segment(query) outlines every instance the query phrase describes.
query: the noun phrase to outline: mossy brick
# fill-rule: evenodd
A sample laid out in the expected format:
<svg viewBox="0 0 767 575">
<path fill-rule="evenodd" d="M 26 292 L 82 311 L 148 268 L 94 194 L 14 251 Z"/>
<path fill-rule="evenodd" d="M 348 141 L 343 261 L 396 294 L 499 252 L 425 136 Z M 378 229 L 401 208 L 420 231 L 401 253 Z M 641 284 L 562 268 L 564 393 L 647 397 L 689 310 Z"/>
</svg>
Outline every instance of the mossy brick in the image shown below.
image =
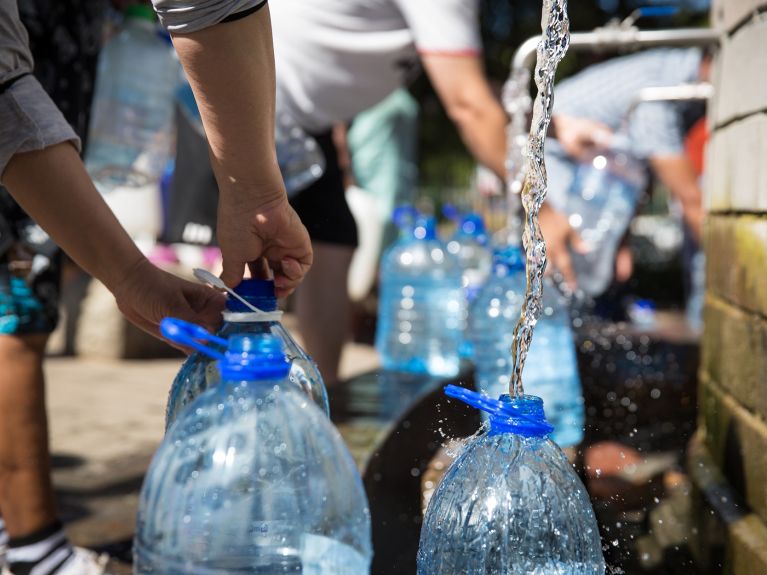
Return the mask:
<svg viewBox="0 0 767 575">
<path fill-rule="evenodd" d="M 767 574 L 767 527 L 764 522 L 753 513 L 730 525 L 728 529 L 728 545 L 726 565 L 726 573 L 733 575 L 752 575 Z"/>
<path fill-rule="evenodd" d="M 763 217 L 744 215 L 738 216 L 710 215 L 705 228 L 705 248 L 707 260 L 707 269 L 706 278 L 709 291 L 745 310 L 767 317 L 767 227 L 767 216 Z M 767 195 L 766 186 L 764 195 Z"/>
<path fill-rule="evenodd" d="M 767 425 L 764 420 L 744 408 L 719 386 L 704 376 L 701 380 L 699 399 L 704 440 L 705 444 L 713 459 L 735 491 L 743 497 L 750 507 L 763 521 L 767 519 Z"/>
<path fill-rule="evenodd" d="M 724 36 L 721 43 L 714 81 L 716 92 L 716 97 L 713 103 L 713 124 L 718 127 L 757 112 L 767 109 L 767 82 L 762 81 L 765 69 L 767 49 L 767 20 L 759 19 L 742 26 L 730 36 Z"/>
<path fill-rule="evenodd" d="M 767 213 L 767 164 L 764 160 L 767 155 L 767 113 L 758 113 L 718 129 L 713 133 L 706 151 L 706 175 L 704 187 L 704 204 L 708 212 L 742 212 Z"/>
<path fill-rule="evenodd" d="M 742 24 L 751 14 L 766 6 L 765 0 L 714 0 L 712 4 L 711 19 L 714 26 L 723 32 L 730 32 L 737 26 Z"/>
<path fill-rule="evenodd" d="M 701 371 L 718 384 L 748 409 L 767 419 L 767 322 L 758 317 L 744 312 L 710 295 L 706 300 L 704 311 L 705 330 L 703 338 L 701 361 Z"/>
</svg>

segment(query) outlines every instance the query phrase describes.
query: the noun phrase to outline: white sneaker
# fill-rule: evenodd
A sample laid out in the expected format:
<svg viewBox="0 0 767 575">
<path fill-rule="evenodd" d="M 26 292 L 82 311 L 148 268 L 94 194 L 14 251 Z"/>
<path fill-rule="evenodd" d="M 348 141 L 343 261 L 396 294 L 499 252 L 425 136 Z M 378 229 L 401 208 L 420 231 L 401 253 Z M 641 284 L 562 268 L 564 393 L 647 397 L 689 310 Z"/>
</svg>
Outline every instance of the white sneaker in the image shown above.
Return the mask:
<svg viewBox="0 0 767 575">
<path fill-rule="evenodd" d="M 110 558 L 107 554 L 99 554 L 90 550 L 78 547 L 74 547 L 72 557 L 58 570 L 57 575 L 109 575 L 106 568 Z M 13 575 L 5 565 L 2 569 L 2 575 Z M 2 556 L 2 565 L 4 565 L 4 553 Z"/>
<path fill-rule="evenodd" d="M 58 570 L 57 575 L 107 575 L 106 567 L 110 558 L 106 553 L 99 554 L 91 550 L 79 547 L 74 547 L 74 551 L 72 557 Z"/>
</svg>

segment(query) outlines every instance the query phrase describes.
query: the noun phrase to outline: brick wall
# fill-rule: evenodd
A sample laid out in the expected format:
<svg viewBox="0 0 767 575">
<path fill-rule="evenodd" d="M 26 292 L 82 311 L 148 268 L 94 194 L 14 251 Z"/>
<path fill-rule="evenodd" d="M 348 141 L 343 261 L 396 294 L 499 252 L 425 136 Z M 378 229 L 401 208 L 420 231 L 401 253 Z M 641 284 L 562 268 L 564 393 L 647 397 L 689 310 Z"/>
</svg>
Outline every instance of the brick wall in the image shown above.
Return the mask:
<svg viewBox="0 0 767 575">
<path fill-rule="evenodd" d="M 700 430 L 690 448 L 690 472 L 696 485 L 697 527 L 697 553 L 701 564 L 712 572 L 745 575 L 767 574 L 767 0 L 713 0 L 712 22 L 722 34 L 721 47 L 716 59 L 714 77 L 716 96 L 709 113 L 712 135 L 707 154 L 705 203 L 708 214 L 704 241 L 707 258 L 707 287 L 700 395 Z"/>
</svg>

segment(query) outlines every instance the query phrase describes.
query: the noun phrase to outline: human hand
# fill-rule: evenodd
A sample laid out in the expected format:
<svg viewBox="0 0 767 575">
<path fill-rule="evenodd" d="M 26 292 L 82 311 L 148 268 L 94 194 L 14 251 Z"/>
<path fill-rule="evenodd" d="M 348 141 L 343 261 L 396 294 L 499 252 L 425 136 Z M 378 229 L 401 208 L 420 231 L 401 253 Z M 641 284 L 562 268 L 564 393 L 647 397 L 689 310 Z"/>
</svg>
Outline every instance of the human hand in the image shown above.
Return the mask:
<svg viewBox="0 0 767 575">
<path fill-rule="evenodd" d="M 568 155 L 574 158 L 582 160 L 587 158 L 596 151 L 607 147 L 613 135 L 609 127 L 600 122 L 586 118 L 582 118 L 571 116 L 557 115 L 552 118 L 554 129 L 555 137 Z"/>
<path fill-rule="evenodd" d="M 225 298 L 223 294 L 209 287 L 181 279 L 156 267 L 147 260 L 144 257 L 126 271 L 125 276 L 113 290 L 118 307 L 125 317 L 140 328 L 161 339 L 159 328 L 160 321 L 166 317 L 176 317 L 199 324 L 212 332 L 216 331 L 221 322 L 221 313 L 225 304 Z"/>
<path fill-rule="evenodd" d="M 549 270 L 558 270 L 562 275 L 563 279 L 571 289 L 577 288 L 577 283 L 571 260 L 570 248 L 582 254 L 587 250 L 586 245 L 577 233 L 570 225 L 566 215 L 552 208 L 547 204 L 543 204 L 539 214 L 539 224 L 546 243 Z"/>
<path fill-rule="evenodd" d="M 259 204 L 251 199 L 237 201 L 233 195 L 220 195 L 218 212 L 217 239 L 222 251 L 223 267 L 221 278 L 229 287 L 235 287 L 242 279 L 245 266 L 264 257 L 274 274 L 276 296 L 281 297 L 289 295 L 297 286 L 312 264 L 313 254 L 308 233 L 283 193 L 271 202 Z"/>
</svg>

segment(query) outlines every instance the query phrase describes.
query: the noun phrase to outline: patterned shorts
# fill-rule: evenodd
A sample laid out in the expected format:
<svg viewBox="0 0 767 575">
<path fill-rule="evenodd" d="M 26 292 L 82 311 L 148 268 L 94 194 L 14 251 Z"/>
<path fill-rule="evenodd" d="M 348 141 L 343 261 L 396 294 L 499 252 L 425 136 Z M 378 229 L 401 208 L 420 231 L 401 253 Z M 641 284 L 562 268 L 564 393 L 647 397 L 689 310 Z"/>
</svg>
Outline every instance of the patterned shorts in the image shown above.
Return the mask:
<svg viewBox="0 0 767 575">
<path fill-rule="evenodd" d="M 61 253 L 45 232 L 23 213 L 18 206 L 11 206 L 5 190 L 0 188 L 0 334 L 8 335 L 43 334 L 51 333 L 57 325 L 60 282 Z"/>
</svg>

